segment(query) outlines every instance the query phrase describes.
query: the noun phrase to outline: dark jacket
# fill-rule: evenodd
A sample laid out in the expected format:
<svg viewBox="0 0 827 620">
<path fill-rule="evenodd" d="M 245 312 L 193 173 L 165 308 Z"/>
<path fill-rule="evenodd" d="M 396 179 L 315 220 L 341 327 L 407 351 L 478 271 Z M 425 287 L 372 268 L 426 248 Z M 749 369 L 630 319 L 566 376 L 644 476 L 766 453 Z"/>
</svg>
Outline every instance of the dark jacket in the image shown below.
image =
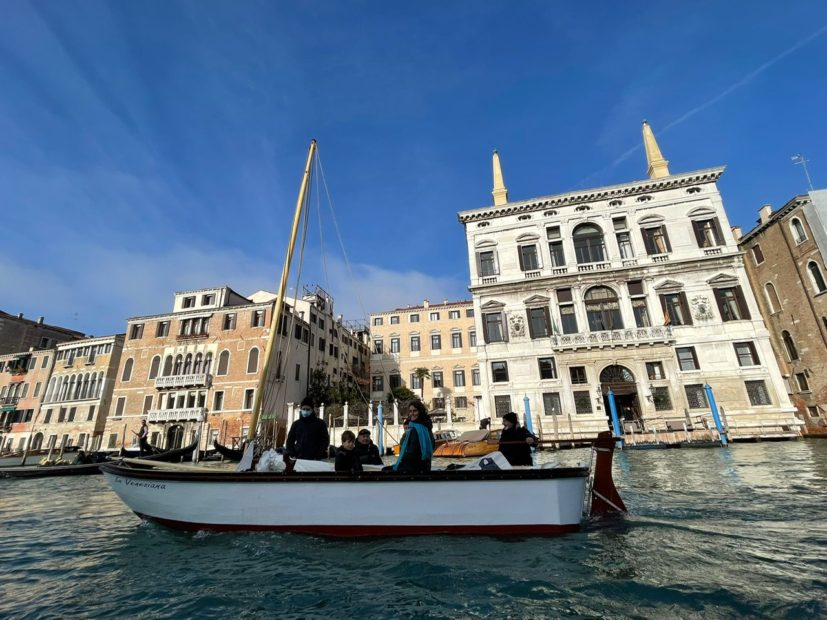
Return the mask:
<svg viewBox="0 0 827 620">
<path fill-rule="evenodd" d="M 335 466 L 335 471 L 340 472 L 359 472 L 363 471 L 362 465 L 357 454 L 355 449 L 347 450 L 341 448 L 336 449 Z"/>
<path fill-rule="evenodd" d="M 384 465 L 379 452 L 378 448 L 372 441 L 366 445 L 361 444 L 357 439 L 353 451 L 357 454 L 361 464 L 380 465 Z"/>
<path fill-rule="evenodd" d="M 294 458 L 310 460 L 321 460 L 327 457 L 329 443 L 329 436 L 326 424 L 314 414 L 306 417 L 300 417 L 292 424 L 285 443 L 285 449 L 288 455 Z"/>
<path fill-rule="evenodd" d="M 531 446 L 525 442 L 526 438 L 534 436 L 528 430 L 520 426 L 512 426 L 514 427 L 502 430 L 500 438 L 499 451 L 504 455 L 511 465 L 533 465 L 532 461 Z"/>
<path fill-rule="evenodd" d="M 408 437 L 406 446 L 397 470 L 398 473 L 410 474 L 413 473 L 427 473 L 431 471 L 431 458 L 423 459 L 418 433 L 413 429 L 409 429 L 406 434 Z M 432 425 L 430 418 L 425 418 L 422 423 L 428 430 L 431 438 L 431 451 L 433 451 L 433 435 L 431 431 Z M 411 425 L 420 423 L 419 419 L 415 422 L 411 422 Z"/>
</svg>

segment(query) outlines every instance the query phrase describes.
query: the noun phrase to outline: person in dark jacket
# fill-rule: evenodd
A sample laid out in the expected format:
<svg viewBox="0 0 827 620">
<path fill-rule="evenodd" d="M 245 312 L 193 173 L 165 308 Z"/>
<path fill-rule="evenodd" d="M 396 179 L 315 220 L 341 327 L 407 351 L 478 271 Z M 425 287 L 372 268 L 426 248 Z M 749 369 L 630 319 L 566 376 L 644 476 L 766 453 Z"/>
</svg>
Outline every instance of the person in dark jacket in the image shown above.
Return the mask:
<svg viewBox="0 0 827 620">
<path fill-rule="evenodd" d="M 327 457 L 330 440 L 326 424 L 315 415 L 313 398 L 307 397 L 300 404 L 300 417 L 292 424 L 285 443 L 285 451 L 287 455 L 295 459 L 316 460 L 321 460 Z"/>
<path fill-rule="evenodd" d="M 432 431 L 432 421 L 423 403 L 419 399 L 411 402 L 408 408 L 408 418 L 409 428 L 402 440 L 400 450 L 400 455 L 397 461 L 391 468 L 398 473 L 428 473 L 431 469 L 431 460 L 434 448 L 434 439 Z"/>
<path fill-rule="evenodd" d="M 352 431 L 347 430 L 342 433 L 341 437 L 342 445 L 336 450 L 335 463 L 335 471 L 352 473 L 364 471 L 359 457 L 355 449 L 356 438 Z"/>
<path fill-rule="evenodd" d="M 361 464 L 380 465 L 384 465 L 377 446 L 371 440 L 369 429 L 361 429 L 356 437 L 355 451 L 359 458 Z"/>
<path fill-rule="evenodd" d="M 524 465 L 533 466 L 533 461 L 531 451 L 531 446 L 535 440 L 534 436 L 526 429 L 520 426 L 517 414 L 513 412 L 508 412 L 502 418 L 504 427 L 501 433 L 499 447 L 499 451 L 504 455 L 511 465 L 517 466 Z"/>
</svg>

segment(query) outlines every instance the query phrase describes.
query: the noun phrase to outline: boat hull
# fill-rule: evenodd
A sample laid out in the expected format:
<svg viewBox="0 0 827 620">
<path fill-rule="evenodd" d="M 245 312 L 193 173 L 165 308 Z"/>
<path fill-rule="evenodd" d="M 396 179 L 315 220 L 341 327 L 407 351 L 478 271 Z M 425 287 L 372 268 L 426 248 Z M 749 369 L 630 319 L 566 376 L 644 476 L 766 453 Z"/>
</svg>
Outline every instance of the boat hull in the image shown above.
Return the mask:
<svg viewBox="0 0 827 620">
<path fill-rule="evenodd" d="M 333 536 L 387 536 L 427 534 L 554 535 L 578 530 L 582 517 L 588 472 L 587 468 L 560 468 L 549 470 L 528 470 L 453 472 L 434 472 L 430 475 L 413 477 L 379 472 L 350 477 L 337 474 L 212 473 L 180 472 L 134 469 L 127 466 L 108 464 L 102 467 L 106 479 L 125 504 L 141 517 L 176 529 L 220 531 L 281 531 Z"/>
<path fill-rule="evenodd" d="M 93 464 L 65 465 L 43 466 L 29 466 L 0 469 L 0 478 L 36 478 L 85 475 L 95 475 L 100 474 L 100 463 Z"/>
</svg>

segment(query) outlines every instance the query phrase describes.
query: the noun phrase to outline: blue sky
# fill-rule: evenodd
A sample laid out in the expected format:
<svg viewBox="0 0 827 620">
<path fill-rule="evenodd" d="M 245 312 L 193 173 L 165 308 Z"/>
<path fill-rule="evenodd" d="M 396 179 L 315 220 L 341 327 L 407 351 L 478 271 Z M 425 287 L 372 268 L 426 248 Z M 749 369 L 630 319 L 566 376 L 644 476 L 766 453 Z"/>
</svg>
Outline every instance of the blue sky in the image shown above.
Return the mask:
<svg viewBox="0 0 827 620">
<path fill-rule="evenodd" d="M 827 187 L 827 2 L 566 3 L 562 2 L 252 2 L 102 2 L 5 2 L 0 30 L 0 184 L 5 247 L 0 266 L 0 308 L 99 335 L 124 331 L 126 317 L 169 311 L 174 291 L 227 284 L 244 294 L 276 285 L 309 138 L 317 138 L 330 192 L 355 277 L 350 279 L 322 200 L 323 225 L 310 230 L 302 280 L 329 288 L 347 318 L 398 305 L 467 297 L 468 259 L 457 211 L 491 204 L 491 149 L 499 149 L 512 200 L 644 178 L 646 166 L 640 143 L 640 119 L 649 118 L 673 173 L 727 164 L 720 186 L 731 222 L 750 229 L 763 202 L 778 206 L 807 189 L 802 170 L 789 161 L 792 153 L 805 153 L 816 187 Z"/>
</svg>

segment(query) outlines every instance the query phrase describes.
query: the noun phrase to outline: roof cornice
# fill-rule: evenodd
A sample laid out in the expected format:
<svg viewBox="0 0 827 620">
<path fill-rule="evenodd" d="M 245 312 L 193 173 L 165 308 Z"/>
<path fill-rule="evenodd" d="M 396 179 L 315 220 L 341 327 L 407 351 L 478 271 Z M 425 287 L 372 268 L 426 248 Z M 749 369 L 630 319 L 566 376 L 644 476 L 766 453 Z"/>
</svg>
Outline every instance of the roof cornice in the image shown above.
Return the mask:
<svg viewBox="0 0 827 620">
<path fill-rule="evenodd" d="M 771 214 L 770 218 L 765 222 L 760 224 L 736 241 L 740 246 L 764 231 L 775 223 L 783 218 L 795 209 L 811 202 L 809 195 L 797 195 L 777 211 Z"/>
<path fill-rule="evenodd" d="M 634 182 L 530 199 L 525 201 L 511 202 L 502 206 L 491 206 L 478 209 L 460 212 L 457 217 L 461 223 L 472 222 L 551 208 L 579 205 L 591 202 L 683 187 L 704 183 L 716 182 L 726 169 L 722 166 L 687 173 L 654 179 L 648 179 Z"/>
</svg>

